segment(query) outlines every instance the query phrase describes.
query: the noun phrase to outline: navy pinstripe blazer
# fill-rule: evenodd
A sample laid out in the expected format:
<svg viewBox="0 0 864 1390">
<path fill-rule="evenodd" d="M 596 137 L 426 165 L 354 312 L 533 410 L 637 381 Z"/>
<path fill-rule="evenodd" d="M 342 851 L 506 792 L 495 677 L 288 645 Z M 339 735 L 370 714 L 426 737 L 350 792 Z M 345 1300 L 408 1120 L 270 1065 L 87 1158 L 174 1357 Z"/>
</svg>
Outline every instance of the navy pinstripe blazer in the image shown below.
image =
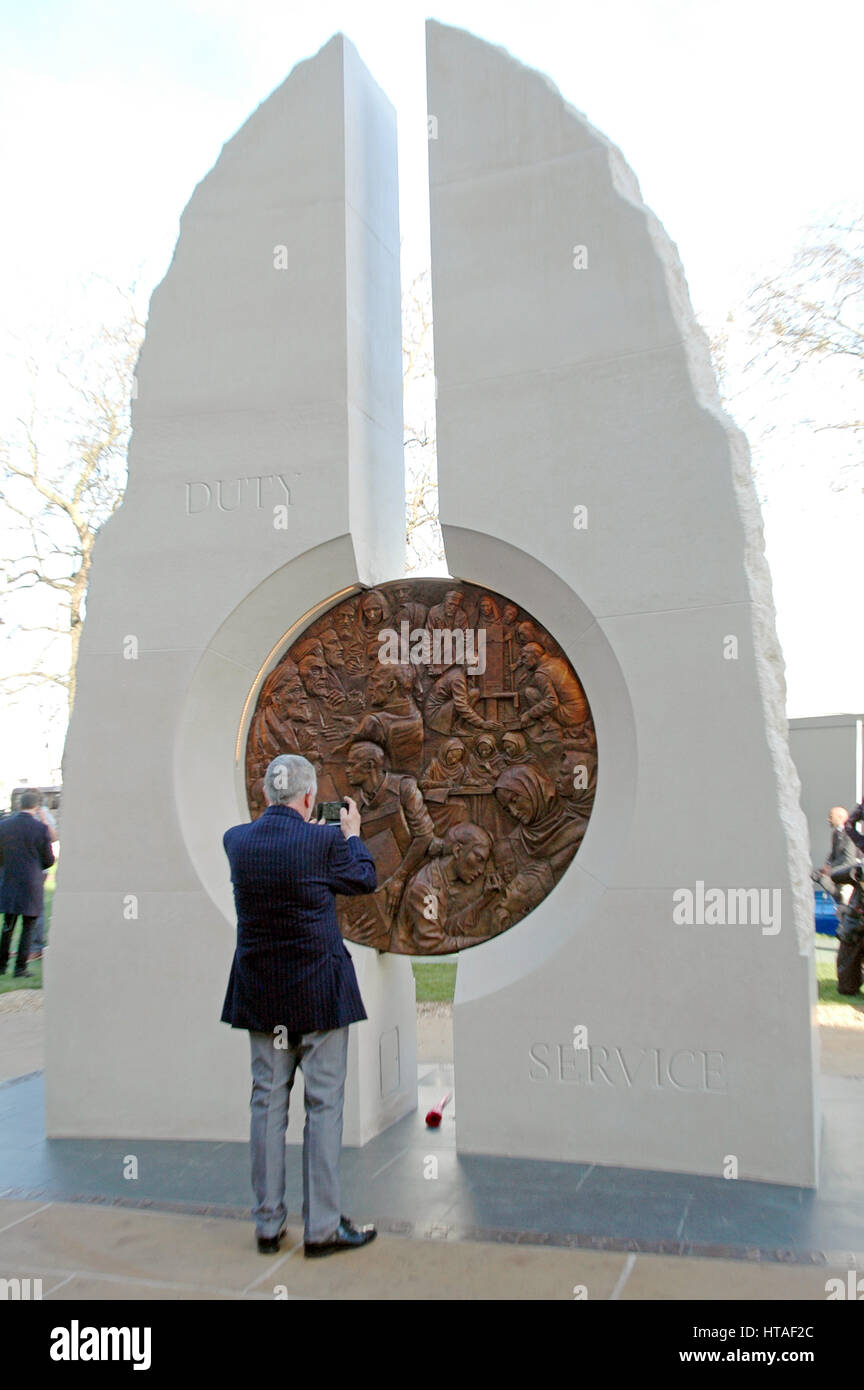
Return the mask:
<svg viewBox="0 0 864 1390">
<path fill-rule="evenodd" d="M 230 865 L 238 925 L 237 944 L 221 1018 L 232 1027 L 271 1033 L 279 1024 L 294 1033 L 336 1029 L 366 1018 L 353 963 L 339 931 L 333 894 L 357 895 L 374 891 L 378 880 L 372 856 L 359 837 L 344 838 L 340 826 L 327 827 L 306 823 L 298 810 L 282 805 L 270 805 L 256 821 L 230 828 L 222 839 Z"/>
</svg>

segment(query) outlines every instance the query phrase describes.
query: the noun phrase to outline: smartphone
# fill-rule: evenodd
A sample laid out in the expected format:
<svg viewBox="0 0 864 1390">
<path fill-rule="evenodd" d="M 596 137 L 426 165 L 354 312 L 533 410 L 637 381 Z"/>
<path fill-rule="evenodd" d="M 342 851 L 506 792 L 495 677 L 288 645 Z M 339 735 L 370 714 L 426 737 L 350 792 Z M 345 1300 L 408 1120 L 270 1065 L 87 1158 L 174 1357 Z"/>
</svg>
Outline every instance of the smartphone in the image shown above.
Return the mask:
<svg viewBox="0 0 864 1390">
<path fill-rule="evenodd" d="M 341 801 L 335 802 L 328 802 L 318 803 L 316 809 L 315 819 L 320 821 L 322 818 L 327 822 L 341 823 L 341 811 L 345 803 Z"/>
</svg>

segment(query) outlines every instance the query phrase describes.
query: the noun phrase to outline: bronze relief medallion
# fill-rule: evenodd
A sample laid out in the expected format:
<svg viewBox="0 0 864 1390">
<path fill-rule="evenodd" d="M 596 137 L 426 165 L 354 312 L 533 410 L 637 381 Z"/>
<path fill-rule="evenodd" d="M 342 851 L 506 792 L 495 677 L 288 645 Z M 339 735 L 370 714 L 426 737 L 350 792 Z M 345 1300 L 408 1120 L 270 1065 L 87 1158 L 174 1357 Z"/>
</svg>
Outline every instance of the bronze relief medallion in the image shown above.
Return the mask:
<svg viewBox="0 0 864 1390">
<path fill-rule="evenodd" d="M 339 601 L 305 630 L 264 680 L 252 718 L 246 748 L 246 785 L 252 818 L 264 811 L 263 778 L 268 763 L 280 753 L 301 753 L 315 765 L 321 802 L 353 796 L 362 812 L 362 835 L 376 862 L 379 887 L 373 895 L 336 899 L 341 928 L 346 939 L 385 951 L 420 956 L 464 950 L 508 929 L 538 905 L 561 877 L 582 842 L 595 795 L 597 772 L 596 738 L 590 709 L 578 675 L 550 633 L 522 608 L 493 591 L 449 579 L 425 578 L 395 581 Z"/>
</svg>

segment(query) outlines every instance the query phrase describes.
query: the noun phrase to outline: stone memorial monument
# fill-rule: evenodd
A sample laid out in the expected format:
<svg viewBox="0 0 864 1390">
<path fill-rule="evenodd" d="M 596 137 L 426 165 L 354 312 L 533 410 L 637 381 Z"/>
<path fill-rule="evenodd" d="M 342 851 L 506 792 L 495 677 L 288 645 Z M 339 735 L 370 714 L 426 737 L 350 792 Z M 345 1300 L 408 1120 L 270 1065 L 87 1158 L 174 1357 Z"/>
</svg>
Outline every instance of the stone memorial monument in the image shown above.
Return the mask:
<svg viewBox="0 0 864 1390">
<path fill-rule="evenodd" d="M 395 113 L 347 41 L 339 35 L 294 71 L 229 142 L 185 209 L 173 262 L 153 297 L 136 379 L 128 489 L 123 504 L 98 537 L 79 664 L 79 691 L 64 758 L 64 835 L 47 985 L 47 1133 L 242 1140 L 248 1136 L 248 1042 L 218 1022 L 235 940 L 234 908 L 222 833 L 248 816 L 243 772 L 247 727 L 262 682 L 277 659 L 334 595 L 400 575 L 404 560 L 404 497 L 398 211 Z M 351 946 L 369 1021 L 350 1030 L 344 1140 L 356 1145 L 416 1106 L 416 1022 L 410 961 Z M 289 1139 L 301 1139 L 302 1089 L 292 1100 Z"/>
<path fill-rule="evenodd" d="M 553 891 L 513 930 L 460 958 L 454 1017 L 460 1149 L 814 1185 L 818 1151 L 812 904 L 807 837 L 786 732 L 783 667 L 746 440 L 720 408 L 705 337 L 695 321 L 677 251 L 647 207 L 623 157 L 544 77 L 470 34 L 430 22 L 427 46 L 433 293 L 440 514 L 450 572 L 504 590 L 540 618 L 573 661 L 590 702 L 600 757 L 596 801 L 579 853 Z"/>
<path fill-rule="evenodd" d="M 411 956 L 459 951 L 454 1023 L 459 1150 L 814 1185 L 818 1158 L 808 845 L 786 738 L 782 665 L 746 442 L 723 412 L 676 253 L 618 151 L 538 73 L 470 34 L 430 22 L 427 39 L 433 296 L 441 517 L 450 579 L 404 578 L 397 188 L 394 112 L 341 35 L 296 69 L 225 148 L 185 211 L 174 262 L 154 297 L 138 371 L 128 495 L 98 540 L 64 772 L 64 840 L 48 977 L 48 1133 L 58 1135 L 244 1139 L 247 1052 L 218 1021 L 234 927 L 223 829 L 262 810 L 262 771 L 277 752 L 304 752 L 318 767 L 320 800 L 356 795 L 380 878 L 377 892 L 339 907 L 370 1019 L 351 1031 L 345 1141 L 359 1145 L 417 1104 Z"/>
</svg>

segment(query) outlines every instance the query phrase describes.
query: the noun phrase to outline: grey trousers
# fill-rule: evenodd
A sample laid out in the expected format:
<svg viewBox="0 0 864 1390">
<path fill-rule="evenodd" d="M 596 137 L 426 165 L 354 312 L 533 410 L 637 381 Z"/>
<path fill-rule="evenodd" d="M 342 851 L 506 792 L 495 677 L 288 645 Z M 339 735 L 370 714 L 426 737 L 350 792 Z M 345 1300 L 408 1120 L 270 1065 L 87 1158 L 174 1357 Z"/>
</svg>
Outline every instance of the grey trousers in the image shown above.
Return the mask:
<svg viewBox="0 0 864 1390">
<path fill-rule="evenodd" d="M 253 1211 L 258 1236 L 275 1237 L 285 1223 L 285 1136 L 288 1120 L 289 1098 L 298 1064 L 303 1072 L 306 1113 L 303 1144 L 303 1213 L 305 1242 L 322 1242 L 334 1235 L 341 1219 L 340 1163 L 344 1090 L 347 1062 L 348 1026 L 337 1030 L 316 1031 L 284 1040 L 267 1033 L 250 1032 L 252 1076 L 251 1113 L 251 1145 L 252 1183 L 256 1201 Z"/>
</svg>

